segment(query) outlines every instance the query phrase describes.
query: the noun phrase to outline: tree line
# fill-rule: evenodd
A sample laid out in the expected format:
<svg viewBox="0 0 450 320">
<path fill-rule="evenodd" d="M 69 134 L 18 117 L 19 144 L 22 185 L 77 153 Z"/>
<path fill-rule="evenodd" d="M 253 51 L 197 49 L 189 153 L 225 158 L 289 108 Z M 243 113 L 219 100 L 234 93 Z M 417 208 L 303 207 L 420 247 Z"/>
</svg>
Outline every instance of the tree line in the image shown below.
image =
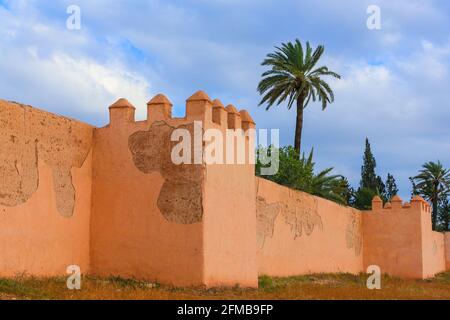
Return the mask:
<svg viewBox="0 0 450 320">
<path fill-rule="evenodd" d="M 362 210 L 371 210 L 373 197 L 378 196 L 382 199 L 384 204 L 388 202 L 400 192 L 393 174 L 388 173 L 385 180 L 376 173 L 377 163 L 371 149 L 370 141 L 366 139 L 365 148 L 363 156 L 363 164 L 361 168 L 361 176 L 358 188 L 353 188 L 346 177 L 336 174 L 332 174 L 333 168 L 328 168 L 317 173 L 316 174 L 313 149 L 308 155 L 303 154 L 300 156 L 297 150 L 291 146 L 282 147 L 277 150 L 279 154 L 279 170 L 275 175 L 263 176 L 260 171 L 265 165 L 261 163 L 259 154 L 270 155 L 274 150 L 273 145 L 267 148 L 260 146 L 257 151 L 256 175 L 282 185 L 346 205 Z M 450 169 L 445 169 L 439 161 L 425 163 L 416 176 L 410 178 L 412 190 L 410 196 L 419 195 L 432 204 L 432 222 L 433 230 L 442 231 L 450 231 Z"/>
</svg>

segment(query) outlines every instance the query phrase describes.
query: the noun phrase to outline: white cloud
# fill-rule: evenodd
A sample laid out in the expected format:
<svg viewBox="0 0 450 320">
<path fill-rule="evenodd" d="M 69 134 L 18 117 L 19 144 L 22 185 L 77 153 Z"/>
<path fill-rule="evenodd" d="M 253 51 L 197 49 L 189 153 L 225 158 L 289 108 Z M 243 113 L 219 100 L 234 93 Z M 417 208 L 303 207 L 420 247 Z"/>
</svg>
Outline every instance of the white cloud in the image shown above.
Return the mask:
<svg viewBox="0 0 450 320">
<path fill-rule="evenodd" d="M 97 46 L 96 42 L 87 33 L 71 32 L 60 26 L 38 17 L 31 4 L 19 3 L 17 11 L 13 12 L 0 8 L 0 26 L 1 34 L 6 36 L 0 42 L 0 97 L 36 105 L 54 112 L 75 117 L 80 114 L 85 114 L 90 119 L 97 117 L 105 120 L 108 112 L 107 107 L 117 99 L 123 97 L 129 99 L 137 108 L 137 117 L 146 118 L 146 103 L 150 97 L 150 84 L 147 79 L 137 72 L 130 69 L 124 62 L 120 60 L 121 56 L 112 54 L 107 47 L 101 60 L 92 55 L 88 50 Z"/>
<path fill-rule="evenodd" d="M 146 79 L 138 74 L 131 72 L 118 62 L 112 63 L 101 64 L 85 58 L 81 59 L 77 59 L 64 54 L 55 53 L 49 60 L 36 62 L 49 68 L 49 73 L 63 81 L 66 88 L 73 88 L 74 93 L 79 96 L 82 103 L 82 108 L 90 108 L 85 111 L 100 112 L 104 112 L 104 110 L 98 110 L 97 107 L 105 107 L 108 102 L 121 97 L 125 97 L 136 106 L 138 115 L 143 118 L 146 114 L 146 103 L 149 99 L 148 93 L 150 86 Z"/>
<path fill-rule="evenodd" d="M 383 34 L 381 41 L 386 46 L 390 46 L 399 44 L 402 38 L 401 34 L 399 33 L 385 33 L 387 34 Z"/>
<path fill-rule="evenodd" d="M 146 79 L 139 75 L 128 70 L 118 62 L 101 64 L 87 58 L 75 58 L 63 53 L 56 52 L 47 58 L 40 58 L 36 48 L 30 47 L 26 55 L 20 55 L 22 63 L 13 65 L 13 60 L 20 58 L 15 54 L 0 61 L 0 70 L 6 71 L 17 80 L 14 84 L 15 88 L 11 91 L 18 94 L 26 88 L 27 93 L 17 99 L 27 99 L 43 103 L 47 102 L 52 105 L 51 100 L 59 102 L 66 101 L 68 106 L 77 108 L 77 112 L 100 114 L 107 112 L 107 106 L 120 97 L 125 97 L 135 104 L 138 114 L 141 118 L 146 116 L 145 106 L 149 98 L 149 90 L 150 86 Z M 11 92 L 3 92 L 0 88 L 0 94 L 7 95 L 11 99 L 16 99 Z M 66 108 L 62 104 L 57 107 L 63 110 Z M 1 78 L 0 83 L 4 81 L 9 79 Z M 1 87 L 5 88 L 6 84 Z"/>
<path fill-rule="evenodd" d="M 419 77 L 425 80 L 424 77 L 428 80 L 437 81 L 441 81 L 448 78 L 448 63 L 450 59 L 450 44 L 443 46 L 437 46 L 431 42 L 426 40 L 421 40 L 421 47 L 422 50 L 414 53 L 410 57 L 398 61 L 398 67 L 410 77 Z"/>
</svg>

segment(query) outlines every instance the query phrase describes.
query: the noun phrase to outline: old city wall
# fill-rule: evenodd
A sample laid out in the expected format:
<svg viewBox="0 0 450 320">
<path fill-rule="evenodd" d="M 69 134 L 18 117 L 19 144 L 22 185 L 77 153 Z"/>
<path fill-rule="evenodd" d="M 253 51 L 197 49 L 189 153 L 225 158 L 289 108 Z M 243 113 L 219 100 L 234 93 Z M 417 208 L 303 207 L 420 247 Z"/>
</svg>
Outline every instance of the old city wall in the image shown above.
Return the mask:
<svg viewBox="0 0 450 320">
<path fill-rule="evenodd" d="M 373 202 L 373 210 L 364 212 L 254 177 L 254 141 L 251 134 L 256 125 L 247 112 L 211 99 L 203 92 L 199 91 L 187 100 L 185 118 L 172 118 L 172 104 L 164 95 L 157 95 L 148 104 L 147 120 L 135 121 L 135 107 L 122 98 L 109 108 L 111 122 L 101 129 L 24 105 L 0 100 L 0 270 L 0 276 L 10 277 L 19 274 L 42 276 L 65 275 L 68 265 L 78 265 L 85 274 L 142 279 L 180 286 L 200 285 L 257 287 L 258 275 L 287 276 L 314 273 L 364 273 L 371 264 L 379 266 L 382 272 L 405 278 L 427 278 L 450 268 L 450 235 L 431 231 L 431 206 L 418 196 L 405 204 L 398 196 L 385 205 L 376 197 Z M 245 159 L 239 163 L 237 154 L 238 140 L 244 144 Z M 174 150 L 186 160 L 192 164 L 179 164 L 173 161 Z M 187 136 L 192 141 L 188 149 L 177 149 Z M 211 148 L 219 137 L 224 137 L 223 149 Z M 229 151 L 231 145 L 235 155 L 230 162 L 222 163 Z M 230 141 L 225 138 L 230 131 L 234 135 Z M 176 134 L 181 129 L 188 135 Z M 208 157 L 218 161 L 205 161 Z"/>
</svg>

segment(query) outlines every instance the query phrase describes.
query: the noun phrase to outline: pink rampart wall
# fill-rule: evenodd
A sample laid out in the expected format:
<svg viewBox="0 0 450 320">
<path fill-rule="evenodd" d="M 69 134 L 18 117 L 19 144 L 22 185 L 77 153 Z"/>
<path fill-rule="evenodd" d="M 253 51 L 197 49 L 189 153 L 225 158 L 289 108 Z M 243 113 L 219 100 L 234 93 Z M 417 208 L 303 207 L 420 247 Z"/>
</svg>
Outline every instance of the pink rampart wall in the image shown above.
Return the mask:
<svg viewBox="0 0 450 320">
<path fill-rule="evenodd" d="M 220 168 L 216 166 L 208 166 L 206 187 L 204 229 L 205 271 L 205 284 L 209 286 L 239 284 L 245 287 L 257 287 L 256 236 L 256 225 L 254 216 L 255 210 L 255 201 L 247 201 L 254 193 L 254 179 L 240 179 L 240 177 L 253 176 L 255 172 L 245 167 L 227 166 L 227 168 Z M 234 188 L 240 192 L 235 193 Z M 253 182 L 248 184 L 249 180 Z"/>
<path fill-rule="evenodd" d="M 445 239 L 445 253 L 446 265 L 446 269 L 447 271 L 450 270 L 450 232 L 446 232 L 444 237 Z"/>
<path fill-rule="evenodd" d="M 363 260 L 361 215 L 359 211 L 301 192 L 292 190 L 263 179 L 257 178 L 257 210 L 258 266 L 259 274 L 273 276 L 288 276 L 312 273 L 324 273 L 345 272 L 357 274 L 363 271 Z"/>
<path fill-rule="evenodd" d="M 372 211 L 362 212 L 319 198 L 283 187 L 269 181 L 257 178 L 257 224 L 258 264 L 259 274 L 274 276 L 286 276 L 313 273 L 333 272 L 347 272 L 354 273 L 365 272 L 370 265 L 378 265 L 383 273 L 406 278 L 428 278 L 446 270 L 445 242 L 443 234 L 431 231 L 431 208 L 422 198 L 416 197 L 410 203 L 405 203 L 397 196 L 383 208 L 381 199 L 375 198 Z"/>
<path fill-rule="evenodd" d="M 53 276 L 66 274 L 66 267 L 74 264 L 80 266 L 82 272 L 89 272 L 89 229 L 91 198 L 92 142 L 92 127 L 78 122 L 25 106 L 0 100 L 0 137 L 2 148 L 0 152 L 1 170 L 0 193 L 0 276 L 13 276 L 21 274 L 40 276 Z"/>
<path fill-rule="evenodd" d="M 431 217 L 431 207 L 427 205 L 427 210 L 421 214 L 422 222 L 421 232 L 422 238 L 422 254 L 423 274 L 423 278 L 429 278 L 433 277 L 437 274 L 446 271 L 445 252 L 445 238 L 443 233 L 439 233 L 432 230 Z"/>
<path fill-rule="evenodd" d="M 364 245 L 364 267 L 378 265 L 383 273 L 406 278 L 429 278 L 440 272 L 445 271 L 444 243 L 443 235 L 432 231 L 431 224 L 431 209 L 428 203 L 420 197 L 413 198 L 411 203 L 404 203 L 397 195 L 383 209 L 381 199 L 374 199 L 372 211 L 365 213 L 363 221 Z"/>
<path fill-rule="evenodd" d="M 134 122 L 134 109 L 126 106 L 122 109 L 111 109 L 111 125 L 95 131 L 95 145 L 93 157 L 94 169 L 92 218 L 91 223 L 91 273 L 102 276 L 117 276 L 144 279 L 182 286 L 201 284 L 203 275 L 203 254 L 202 223 L 187 224 L 173 223 L 164 218 L 159 209 L 157 201 L 165 180 L 156 164 L 155 170 L 145 173 L 138 169 L 133 160 L 129 147 L 129 139 L 132 134 L 149 130 L 151 123 L 143 122 Z M 126 118 L 128 112 L 133 112 L 133 118 Z M 154 146 L 158 146 L 155 138 Z M 142 144 L 143 149 L 148 146 Z"/>
<path fill-rule="evenodd" d="M 205 209 L 204 224 L 205 284 L 209 286 L 224 285 L 233 285 L 237 284 L 248 287 L 257 287 L 258 280 L 256 262 L 256 238 L 255 203 L 254 166 L 248 163 L 254 153 L 249 134 L 249 129 L 254 129 L 255 125 L 253 121 L 246 111 L 238 112 L 234 106 L 229 105 L 226 109 L 218 99 L 212 102 L 213 110 L 211 123 L 209 114 L 205 122 L 206 129 L 218 130 L 224 136 L 223 155 L 226 161 L 227 149 L 233 149 L 236 156 L 238 143 L 235 139 L 233 148 L 226 137 L 226 133 L 237 133 L 237 137 L 242 141 L 246 151 L 245 155 L 244 164 L 210 164 L 206 165 L 204 208 Z M 210 148 L 210 143 L 206 143 L 206 150 Z"/>
<path fill-rule="evenodd" d="M 364 242 L 364 268 L 373 265 L 379 266 L 382 272 L 395 276 L 411 278 L 422 278 L 422 243 L 420 231 L 421 229 L 421 216 L 422 214 L 420 209 L 412 210 L 406 208 L 402 208 L 400 203 L 400 207 L 387 210 L 373 208 L 376 210 L 364 214 L 363 224 Z"/>
<path fill-rule="evenodd" d="M 80 265 L 82 272 L 104 276 L 118 276 L 159 281 L 180 286 L 193 285 L 217 286 L 226 285 L 257 287 L 254 164 L 235 165 L 175 165 L 170 158 L 174 145 L 170 137 L 175 128 L 187 129 L 193 138 L 195 121 L 199 121 L 204 129 L 213 128 L 223 131 L 254 128 L 254 122 L 246 111 L 239 112 L 232 106 L 224 108 L 219 101 L 212 102 L 204 92 L 198 92 L 187 101 L 185 119 L 172 119 L 172 105 L 164 96 L 158 95 L 148 103 L 148 120 L 136 122 L 134 118 L 135 109 L 126 99 L 120 99 L 110 107 L 110 123 L 106 127 L 97 129 L 87 125 L 22 105 L 0 101 L 0 141 L 3 147 L 0 154 L 2 180 L 0 184 L 0 275 L 11 276 L 17 273 L 26 273 L 39 276 L 62 275 L 70 264 Z"/>
<path fill-rule="evenodd" d="M 258 281 L 256 251 L 256 239 L 255 200 L 254 166 L 249 164 L 237 165 L 225 165 L 216 164 L 206 166 L 205 189 L 204 207 L 205 213 L 204 221 L 205 281 L 206 286 L 227 285 L 232 286 L 236 284 L 246 287 L 257 287 Z"/>
<path fill-rule="evenodd" d="M 187 101 L 185 119 L 171 118 L 172 104 L 160 94 L 148 103 L 148 120 L 135 122 L 133 106 L 123 98 L 110 107 L 110 125 L 97 129 L 85 124 L 19 104 L 0 101 L 0 175 L 0 276 L 12 276 L 25 273 L 36 276 L 64 275 L 68 265 L 79 265 L 83 273 L 144 279 L 181 286 L 192 285 L 257 287 L 258 275 L 285 276 L 311 273 L 364 272 L 369 265 L 378 265 L 384 273 L 407 278 L 426 278 L 450 268 L 450 232 L 445 235 L 431 231 L 431 207 L 418 196 L 409 204 L 396 197 L 382 209 L 381 199 L 374 199 L 372 211 L 362 212 L 254 177 L 254 165 L 247 163 L 241 165 L 201 164 L 176 166 L 169 158 L 176 142 L 171 141 L 171 134 L 175 128 L 185 129 L 191 134 L 195 133 L 194 121 L 200 121 L 203 129 L 232 130 L 243 129 L 245 133 L 254 128 L 254 122 L 245 111 L 238 112 L 233 106 L 224 107 L 217 99 L 213 103 L 205 93 L 199 91 Z M 200 142 L 205 151 L 211 144 Z"/>
<path fill-rule="evenodd" d="M 257 287 L 255 236 L 255 212 L 254 165 L 174 165 L 170 157 L 174 144 L 171 140 L 171 134 L 174 128 L 183 128 L 190 131 L 193 148 L 195 144 L 194 120 L 202 125 L 203 130 L 214 128 L 222 131 L 240 128 L 240 124 L 251 125 L 237 113 L 231 113 L 220 107 L 221 115 L 213 120 L 213 104 L 205 93 L 199 91 L 187 101 L 185 119 L 173 119 L 171 115 L 171 103 L 161 94 L 150 101 L 148 107 L 148 121 L 134 122 L 134 108 L 126 101 L 120 101 L 111 107 L 111 124 L 95 131 L 93 202 L 91 226 L 91 257 L 92 273 L 104 276 L 111 275 L 148 279 L 179 286 L 192 285 L 218 286 L 225 285 L 232 286 L 237 284 L 247 287 Z M 229 121 L 228 113 L 239 121 L 239 128 L 236 121 Z"/>
</svg>

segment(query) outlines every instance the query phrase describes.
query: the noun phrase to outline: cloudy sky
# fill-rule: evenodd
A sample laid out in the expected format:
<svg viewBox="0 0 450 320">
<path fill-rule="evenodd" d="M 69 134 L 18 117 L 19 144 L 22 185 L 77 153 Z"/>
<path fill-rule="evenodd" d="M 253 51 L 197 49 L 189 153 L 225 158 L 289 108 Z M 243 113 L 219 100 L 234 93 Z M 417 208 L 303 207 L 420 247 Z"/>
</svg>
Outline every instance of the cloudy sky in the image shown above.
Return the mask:
<svg viewBox="0 0 450 320">
<path fill-rule="evenodd" d="M 409 196 L 410 188 L 408 177 L 415 174 L 424 162 L 439 160 L 450 168 L 450 6 L 447 1 L 419 0 L 322 0 L 271 1 L 263 0 L 188 0 L 179 1 L 109 0 L 87 1 L 0 0 L 0 98 L 21 102 L 101 126 L 107 122 L 107 107 L 119 97 L 126 97 L 138 108 L 138 118 L 144 119 L 147 100 L 157 93 L 165 93 L 175 104 L 175 116 L 183 116 L 185 99 L 199 89 L 205 90 L 210 96 L 249 110 L 260 128 L 280 128 L 281 144 L 293 144 L 295 113 L 281 106 L 268 112 L 257 106 L 260 98 L 255 88 L 264 69 L 259 64 L 275 45 L 297 38 L 327 47 L 322 62 L 343 76 L 342 80 L 331 82 L 336 94 L 336 101 L 323 113 L 319 105 L 311 104 L 306 111 L 303 143 L 305 150 L 314 146 L 318 168 L 335 167 L 336 172 L 345 175 L 356 186 L 359 180 L 365 138 L 369 136 L 378 164 L 378 173 L 384 178 L 388 172 L 394 174 L 404 197 Z M 368 5 L 379 5 L 381 12 L 381 30 L 369 30 L 366 25 Z M 81 8 L 81 30 L 67 30 L 67 7 L 74 4 Z"/>
</svg>

